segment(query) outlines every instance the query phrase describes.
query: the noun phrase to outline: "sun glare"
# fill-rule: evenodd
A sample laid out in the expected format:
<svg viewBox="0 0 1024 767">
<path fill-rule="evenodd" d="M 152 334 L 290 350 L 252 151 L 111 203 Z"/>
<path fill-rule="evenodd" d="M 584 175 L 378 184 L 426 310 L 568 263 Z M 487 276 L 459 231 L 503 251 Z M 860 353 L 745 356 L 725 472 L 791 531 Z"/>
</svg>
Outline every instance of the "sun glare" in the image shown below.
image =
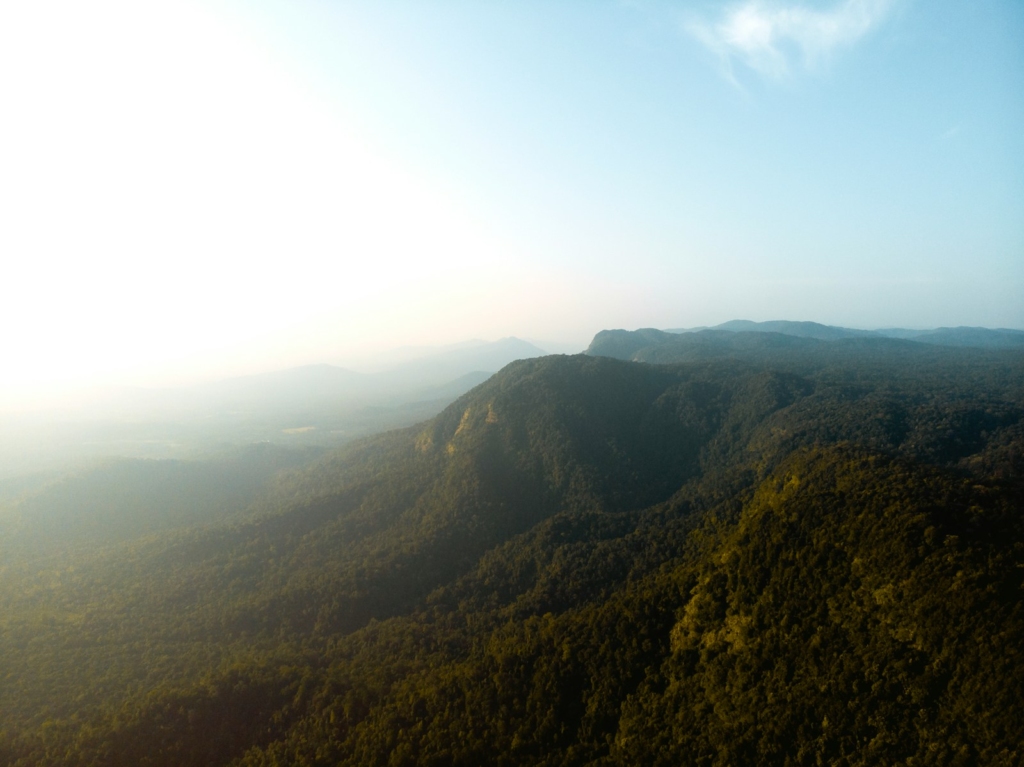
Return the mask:
<svg viewBox="0 0 1024 767">
<path fill-rule="evenodd" d="M 6 349 L 7 385 L 25 386 L 159 369 L 191 355 L 211 354 L 329 314 L 336 328 L 359 321 L 364 335 L 380 298 L 459 279 L 470 257 L 486 267 L 489 246 L 468 220 L 428 182 L 407 172 L 348 130 L 342 110 L 302 85 L 273 54 L 208 11 L 186 3 L 23 4 L 5 10 L 0 39 L 5 120 L 0 127 L 0 194 L 8 223 L 0 234 L 8 292 L 0 309 L 0 322 L 20 329 Z M 324 342 L 344 346 L 344 332 Z"/>
</svg>

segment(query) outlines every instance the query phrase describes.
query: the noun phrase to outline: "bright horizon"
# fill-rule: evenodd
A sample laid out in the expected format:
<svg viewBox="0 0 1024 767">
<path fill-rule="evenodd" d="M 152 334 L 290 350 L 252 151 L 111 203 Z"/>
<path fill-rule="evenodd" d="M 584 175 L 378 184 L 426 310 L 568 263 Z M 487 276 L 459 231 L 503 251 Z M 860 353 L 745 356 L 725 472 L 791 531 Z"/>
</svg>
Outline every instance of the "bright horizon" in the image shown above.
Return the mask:
<svg viewBox="0 0 1024 767">
<path fill-rule="evenodd" d="M 353 358 L 404 345 L 438 345 L 511 336 L 582 348 L 605 327 L 694 327 L 738 318 L 807 320 L 856 328 L 971 326 L 1024 328 L 1024 6 L 1008 0 L 974 4 L 912 0 L 705 3 L 623 2 L 548 4 L 245 2 L 226 0 L 137 3 L 103 0 L 96 3 L 11 4 L 0 12 L 0 251 L 5 282 L 1 398 L 96 383 L 186 381 Z"/>
</svg>

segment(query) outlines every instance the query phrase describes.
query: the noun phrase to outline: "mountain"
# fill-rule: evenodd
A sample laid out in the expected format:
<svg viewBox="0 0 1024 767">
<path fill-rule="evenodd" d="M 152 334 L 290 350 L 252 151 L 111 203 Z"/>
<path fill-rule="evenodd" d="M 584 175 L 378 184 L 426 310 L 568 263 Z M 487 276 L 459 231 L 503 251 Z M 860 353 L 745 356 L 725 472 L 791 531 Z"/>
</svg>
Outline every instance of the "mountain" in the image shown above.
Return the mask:
<svg viewBox="0 0 1024 767">
<path fill-rule="evenodd" d="M 673 333 L 650 328 L 645 328 L 634 331 L 629 331 L 618 329 L 600 331 L 592 341 L 585 353 L 598 356 L 603 356 L 626 360 L 631 359 L 640 350 L 668 343 L 673 340 Z"/>
<path fill-rule="evenodd" d="M 0 575 L 0 765 L 338 765 L 927 764 L 1017 764 L 1023 755 L 1016 735 L 1024 729 L 1024 669 L 1015 649 L 1024 646 L 1024 355 L 1011 351 L 939 347 L 888 338 L 811 339 L 775 333 L 712 331 L 677 337 L 685 361 L 657 364 L 592 355 L 550 356 L 511 363 L 423 424 L 357 442 L 274 478 L 245 512 L 211 525 L 156 531 L 131 540 L 75 549 L 58 561 L 5 560 Z M 627 353 L 631 341 L 662 337 L 613 331 L 595 338 Z"/>
<path fill-rule="evenodd" d="M 737 332 L 767 332 L 823 340 L 836 340 L 844 338 L 867 337 L 875 335 L 872 331 L 858 330 L 824 325 L 813 322 L 776 321 L 756 322 L 741 320 L 733 320 L 717 326 L 713 329 Z"/>
<path fill-rule="evenodd" d="M 1024 348 L 1024 331 L 1003 328 L 995 329 L 962 326 L 953 328 L 941 328 L 930 330 L 912 330 L 897 328 L 882 329 L 874 332 L 881 336 L 904 339 L 945 346 L 959 346 L 983 348 L 998 348 L 1019 349 Z"/>
<path fill-rule="evenodd" d="M 925 345 L 970 349 L 1024 350 L 1024 331 L 1007 331 L 982 329 L 943 329 L 932 331 L 861 331 L 807 323 L 772 322 L 768 323 L 750 323 L 746 321 L 734 321 L 715 328 L 691 331 L 667 332 L 650 329 L 602 331 L 595 336 L 585 354 L 630 360 L 663 363 L 679 362 L 706 357 L 758 354 L 763 357 L 773 349 L 818 349 L 828 355 L 843 354 L 843 345 L 873 345 L 894 354 L 905 353 L 918 354 Z M 837 342 L 839 346 L 829 346 L 828 342 Z"/>
<path fill-rule="evenodd" d="M 925 331 L 913 336 L 913 340 L 921 342 L 947 346 L 965 346 L 985 348 L 1003 348 L 1024 349 L 1024 331 L 1008 329 L 993 329 L 974 327 L 958 327 L 954 328 L 941 328 L 929 331 Z"/>
</svg>

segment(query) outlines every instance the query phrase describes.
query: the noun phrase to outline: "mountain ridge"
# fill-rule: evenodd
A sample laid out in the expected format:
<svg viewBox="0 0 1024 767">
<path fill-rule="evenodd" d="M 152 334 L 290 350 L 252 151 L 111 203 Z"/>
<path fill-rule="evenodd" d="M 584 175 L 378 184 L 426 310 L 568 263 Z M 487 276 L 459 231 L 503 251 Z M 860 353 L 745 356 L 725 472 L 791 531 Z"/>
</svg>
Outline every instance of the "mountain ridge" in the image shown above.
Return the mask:
<svg viewBox="0 0 1024 767">
<path fill-rule="evenodd" d="M 868 330 L 826 325 L 817 322 L 780 320 L 759 322 L 744 320 L 733 320 L 710 327 L 706 326 L 690 329 L 673 329 L 661 332 L 677 334 L 698 332 L 710 330 L 723 330 L 733 332 L 759 332 L 772 333 L 823 340 L 834 340 L 859 337 L 882 337 L 916 341 L 935 345 L 990 348 L 1024 348 L 1024 330 L 960 326 L 918 330 L 895 328 Z"/>
<path fill-rule="evenodd" d="M 1024 349 L 1024 332 L 1005 334 L 996 331 L 953 333 L 936 331 L 910 338 L 865 331 L 852 331 L 809 323 L 762 323 L 782 330 L 754 330 L 713 328 L 675 333 L 647 328 L 633 331 L 619 329 L 599 331 L 584 353 L 626 360 L 666 363 L 689 361 L 703 353 L 718 356 L 731 354 L 766 353 L 770 348 L 817 349 L 828 354 L 845 345 L 867 344 L 917 355 L 928 355 L 928 349 L 953 348 L 965 351 L 1018 352 Z M 732 327 L 745 328 L 747 324 L 737 324 Z"/>
</svg>

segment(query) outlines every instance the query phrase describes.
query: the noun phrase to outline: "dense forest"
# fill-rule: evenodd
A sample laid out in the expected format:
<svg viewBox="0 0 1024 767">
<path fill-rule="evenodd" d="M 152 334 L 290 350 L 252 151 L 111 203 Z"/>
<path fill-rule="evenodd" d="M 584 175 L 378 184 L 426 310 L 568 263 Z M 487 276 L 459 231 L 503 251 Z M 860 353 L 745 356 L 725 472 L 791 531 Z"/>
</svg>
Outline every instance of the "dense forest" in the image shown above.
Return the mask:
<svg viewBox="0 0 1024 767">
<path fill-rule="evenodd" d="M 613 331 L 598 335 L 588 354 L 514 362 L 426 423 L 314 455 L 265 446 L 217 465 L 104 466 L 134 479 L 119 496 L 101 472 L 0 494 L 0 765 L 438 765 L 1018 765 L 1024 755 L 1024 352 L 1011 349 L 951 348 L 892 338 L 819 338 L 720 330 L 683 334 Z"/>
</svg>

